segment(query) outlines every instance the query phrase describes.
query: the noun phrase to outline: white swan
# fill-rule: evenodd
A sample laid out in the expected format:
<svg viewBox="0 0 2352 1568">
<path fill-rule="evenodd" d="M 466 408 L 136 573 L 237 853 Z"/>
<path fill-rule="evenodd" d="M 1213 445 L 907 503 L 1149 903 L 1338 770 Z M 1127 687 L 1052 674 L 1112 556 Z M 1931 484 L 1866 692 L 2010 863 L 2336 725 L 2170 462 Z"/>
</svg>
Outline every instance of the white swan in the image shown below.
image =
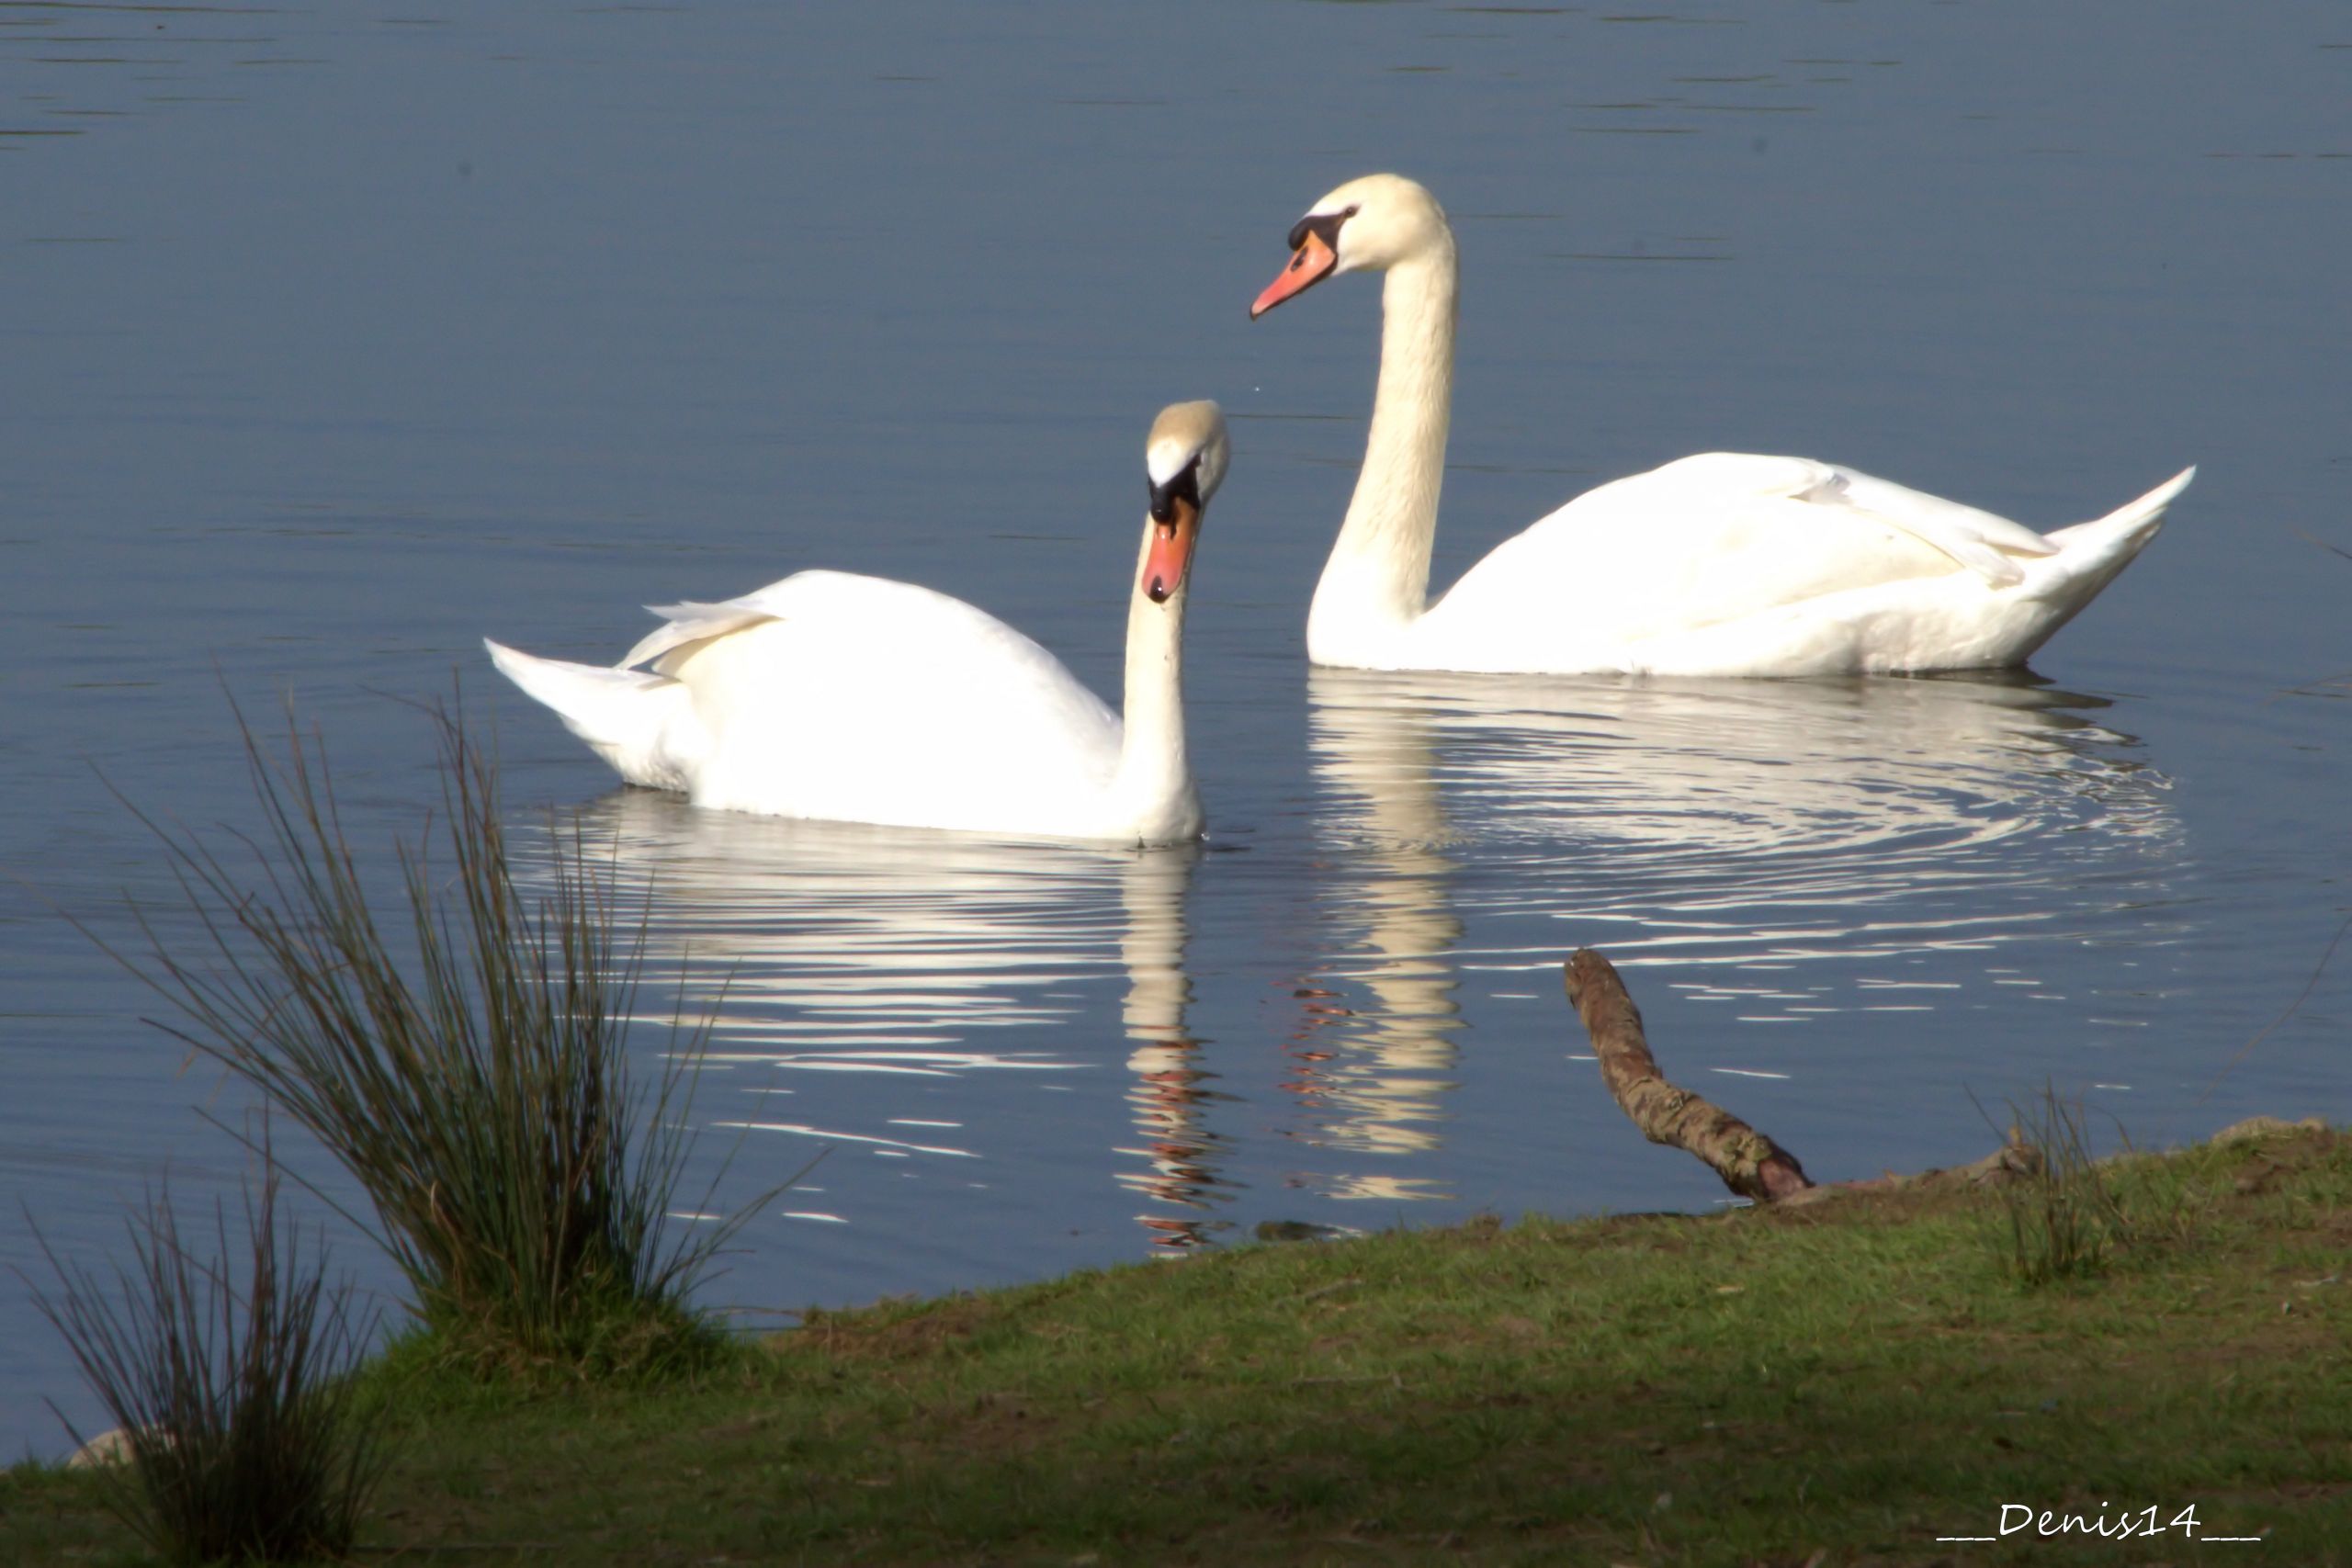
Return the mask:
<svg viewBox="0 0 2352 1568">
<path fill-rule="evenodd" d="M 1449 423 L 1458 273 L 1453 236 L 1436 200 L 1413 180 L 1374 174 L 1326 195 L 1291 231 L 1292 260 L 1251 306 L 1252 319 L 1332 275 L 1385 269 L 1380 369 L 1363 468 L 1309 613 L 1306 650 L 1315 663 L 1374 669 L 1784 676 L 1951 669 L 2020 663 L 2110 581 L 2152 537 L 2193 468 L 2101 520 L 2041 535 L 1992 514 L 1820 461 L 1710 452 L 1592 490 L 1499 546 L 1432 604 L 1427 584 Z"/>
<path fill-rule="evenodd" d="M 1197 837 L 1204 820 L 1187 761 L 1179 658 L 1190 568 L 1204 510 L 1224 476 L 1229 454 L 1224 419 L 1213 401 L 1168 407 L 1153 423 L 1146 456 L 1151 496 L 1129 616 L 1124 721 L 1037 643 L 981 610 L 926 588 L 837 571 L 806 570 L 735 600 L 656 608 L 669 621 L 607 669 L 537 658 L 485 641 L 495 665 L 634 784 L 684 791 L 699 806 L 796 817 L 1067 839 L 1159 844 Z"/>
</svg>

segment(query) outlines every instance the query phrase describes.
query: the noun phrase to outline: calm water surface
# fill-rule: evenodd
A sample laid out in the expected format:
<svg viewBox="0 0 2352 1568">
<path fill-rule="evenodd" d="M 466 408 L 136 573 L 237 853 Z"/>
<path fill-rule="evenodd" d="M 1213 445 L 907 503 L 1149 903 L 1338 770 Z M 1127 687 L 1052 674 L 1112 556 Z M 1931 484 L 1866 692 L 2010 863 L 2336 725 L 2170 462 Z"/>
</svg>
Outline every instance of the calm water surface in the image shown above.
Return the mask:
<svg viewBox="0 0 2352 1568">
<path fill-rule="evenodd" d="M 2114 4 L 1607 8 L 1299 5 L 569 8 L 0 9 L 0 1262 L 40 1270 L 27 1214 L 77 1256 L 119 1247 L 123 1205 L 164 1174 L 191 1201 L 234 1190 L 241 1097 L 142 1021 L 150 999 L 56 917 L 62 906 L 113 939 L 171 890 L 152 842 L 98 782 L 193 828 L 254 824 L 229 698 L 266 716 L 286 696 L 327 736 L 354 837 L 384 847 L 437 797 L 420 698 L 462 671 L 477 711 L 492 705 L 517 824 L 576 809 L 652 908 L 650 1018 L 717 1011 L 696 1113 L 724 1203 L 820 1161 L 753 1224 L 713 1301 L 757 1314 L 1011 1280 L 1237 1241 L 1269 1218 L 1364 1228 L 1500 1213 L 1706 1206 L 1721 1197 L 1692 1161 L 1643 1145 L 1603 1096 L 1558 988 L 1565 952 L 1589 942 L 1624 964 L 1669 1069 L 1754 1118 L 1829 1179 L 1975 1156 L 1994 1137 L 1978 1109 L 2055 1082 L 2156 1143 L 2260 1111 L 2342 1116 L 2352 959 L 2313 974 L 2348 909 L 2343 701 L 2351 680 L 2352 465 L 2352 21 L 2335 5 L 2236 7 Z M 1438 581 L 1579 488 L 1710 446 L 1817 454 L 2048 526 L 2097 515 L 2192 461 L 2201 475 L 2152 551 L 2019 676 L 1774 684 L 1309 675 L 1299 649 L 1306 604 L 1362 453 L 1378 291 L 1347 279 L 1259 324 L 1244 319 L 1299 210 L 1342 177 L 1384 166 L 1429 182 L 1457 222 L 1466 290 Z M 639 604 L 737 592 L 810 564 L 919 579 L 1000 612 L 1115 693 L 1144 428 L 1162 402 L 1203 395 L 1233 415 L 1237 465 L 1201 556 L 1187 682 L 1212 835 L 1197 851 L 1114 854 L 733 818 L 631 792 L 486 670 L 477 638 L 602 661 L 645 629 Z M 18 1282 L 0 1286 L 0 1451 L 61 1446 L 45 1398 L 86 1422 L 88 1404 Z M 341 1257 L 372 1286 L 386 1271 L 350 1237 Z"/>
</svg>

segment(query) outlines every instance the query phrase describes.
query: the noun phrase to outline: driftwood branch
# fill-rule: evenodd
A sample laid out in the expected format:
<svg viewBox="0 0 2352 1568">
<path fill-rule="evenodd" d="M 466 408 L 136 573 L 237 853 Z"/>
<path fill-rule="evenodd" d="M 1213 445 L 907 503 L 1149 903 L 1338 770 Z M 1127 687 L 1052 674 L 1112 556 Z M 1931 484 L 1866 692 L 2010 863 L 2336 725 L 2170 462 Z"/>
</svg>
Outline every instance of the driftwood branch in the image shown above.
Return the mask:
<svg viewBox="0 0 2352 1568">
<path fill-rule="evenodd" d="M 1598 952 L 1579 948 L 1564 966 L 1565 987 L 1591 1037 L 1606 1086 L 1621 1108 L 1650 1141 L 1683 1149 L 1710 1165 L 1733 1192 L 1757 1201 L 1793 1206 L 1844 1193 L 1996 1185 L 2043 1172 L 2043 1152 L 2024 1142 L 2014 1126 L 2001 1149 L 1969 1165 L 1906 1175 L 1889 1173 L 1866 1180 L 1817 1185 L 1807 1178 L 1794 1156 L 1741 1120 L 1665 1079 L 1648 1045 L 1640 1012 L 1612 965 Z M 2316 1117 L 2292 1123 L 2269 1117 L 2256 1117 L 2224 1129 L 2211 1140 L 2216 1145 L 2324 1131 L 2326 1123 Z"/>
<path fill-rule="evenodd" d="M 1795 1157 L 1744 1122 L 1665 1079 L 1648 1046 L 1639 1010 L 1610 962 L 1592 949 L 1579 949 L 1564 966 L 1566 992 L 1591 1037 L 1606 1085 L 1620 1106 L 1649 1140 L 1690 1152 L 1714 1169 L 1732 1191 L 1761 1202 L 1800 1203 L 1843 1192 L 1880 1190 L 1917 1186 L 1973 1186 L 2008 1180 L 2041 1170 L 2043 1158 L 2036 1149 L 2013 1139 L 1995 1153 L 1968 1166 L 1818 1186 L 1806 1177 Z"/>
<path fill-rule="evenodd" d="M 1649 1141 L 1686 1150 L 1712 1167 L 1733 1192 L 1760 1201 L 1780 1201 L 1815 1187 L 1795 1157 L 1738 1118 L 1665 1079 L 1647 1044 L 1640 1012 L 1611 963 L 1597 952 L 1583 948 L 1573 954 L 1565 968 L 1566 989 L 1589 1033 L 1606 1085 L 1618 1104 Z"/>
</svg>

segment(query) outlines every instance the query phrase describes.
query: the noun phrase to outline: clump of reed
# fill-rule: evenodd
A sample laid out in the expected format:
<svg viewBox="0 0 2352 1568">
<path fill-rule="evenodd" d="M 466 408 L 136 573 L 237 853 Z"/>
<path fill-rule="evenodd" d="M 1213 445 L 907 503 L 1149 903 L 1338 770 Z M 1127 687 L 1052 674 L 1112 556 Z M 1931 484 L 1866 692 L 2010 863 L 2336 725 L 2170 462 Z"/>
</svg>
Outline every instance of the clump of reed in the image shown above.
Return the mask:
<svg viewBox="0 0 2352 1568">
<path fill-rule="evenodd" d="M 2017 1179 L 1999 1187 L 2006 1220 L 2002 1255 L 2007 1271 L 2022 1285 L 2033 1287 L 2098 1273 L 2117 1249 L 2130 1240 L 2134 1228 L 2125 1189 L 2114 1167 L 2094 1156 L 2089 1116 L 2081 1100 L 2064 1097 L 2047 1084 L 2037 1099 L 2021 1107 L 2012 1103 L 2009 1142 L 2032 1150 L 2036 1156 Z"/>
<path fill-rule="evenodd" d="M 374 1315 L 355 1316 L 349 1283 L 327 1284 L 325 1247 L 305 1254 L 295 1229 L 277 1219 L 278 1172 L 266 1161 L 258 1199 L 246 1190 L 246 1270 L 235 1280 L 226 1205 L 215 1207 L 218 1254 L 199 1259 L 184 1242 L 166 1188 L 127 1223 L 135 1266 L 116 1269 L 112 1290 L 87 1268 L 62 1261 L 44 1236 L 40 1243 L 61 1284 L 58 1293 L 34 1295 L 120 1433 L 118 1462 L 104 1465 L 108 1503 L 152 1550 L 170 1562 L 282 1562 L 345 1555 L 366 1501 L 384 1471 L 381 1416 L 356 1403 L 352 1374 L 374 1337 Z"/>
<path fill-rule="evenodd" d="M 435 706 L 443 807 L 417 840 L 395 848 L 402 891 L 381 919 L 339 817 L 322 741 L 289 722 L 284 755 L 269 756 L 239 713 L 263 826 L 235 869 L 196 836 L 141 816 L 164 844 L 200 935 L 167 941 L 141 912 L 144 955 L 119 956 L 174 1006 L 164 1028 L 246 1080 L 319 1140 L 365 1190 L 382 1241 L 405 1276 L 424 1329 L 443 1348 L 481 1369 L 643 1371 L 708 1357 L 725 1339 L 690 1303 L 691 1291 L 747 1214 L 685 1231 L 667 1220 L 692 1143 L 682 1123 L 707 1030 L 672 1021 L 663 1067 L 649 1075 L 632 1069 L 626 1045 L 639 978 L 645 914 L 623 920 L 607 871 L 594 862 L 577 829 L 558 828 L 538 892 L 525 891 L 502 819 L 494 762 L 456 712 Z"/>
</svg>

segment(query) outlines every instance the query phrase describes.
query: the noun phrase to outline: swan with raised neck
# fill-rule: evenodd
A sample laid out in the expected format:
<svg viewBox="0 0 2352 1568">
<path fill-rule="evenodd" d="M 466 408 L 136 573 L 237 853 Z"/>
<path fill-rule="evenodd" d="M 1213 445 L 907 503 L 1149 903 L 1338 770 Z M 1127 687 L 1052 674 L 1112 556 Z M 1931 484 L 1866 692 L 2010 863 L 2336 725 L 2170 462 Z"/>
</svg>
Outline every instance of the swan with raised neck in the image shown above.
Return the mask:
<svg viewBox="0 0 2352 1568">
<path fill-rule="evenodd" d="M 1329 277 L 1358 270 L 1385 271 L 1379 373 L 1363 468 L 1308 613 L 1307 651 L 1314 663 L 1376 669 L 1783 675 L 1931 670 L 2019 664 L 2112 580 L 2156 533 L 2167 505 L 2191 480 L 2193 468 L 2102 519 L 2042 535 L 2011 521 L 1836 465 L 1796 457 L 1709 452 L 1612 482 L 1576 499 L 1498 547 L 1433 604 L 1428 586 L 1449 426 L 1459 278 L 1454 236 L 1436 198 L 1410 178 L 1380 173 L 1347 182 L 1314 204 L 1290 232 L 1291 260 L 1250 307 L 1253 319 Z"/>
</svg>

